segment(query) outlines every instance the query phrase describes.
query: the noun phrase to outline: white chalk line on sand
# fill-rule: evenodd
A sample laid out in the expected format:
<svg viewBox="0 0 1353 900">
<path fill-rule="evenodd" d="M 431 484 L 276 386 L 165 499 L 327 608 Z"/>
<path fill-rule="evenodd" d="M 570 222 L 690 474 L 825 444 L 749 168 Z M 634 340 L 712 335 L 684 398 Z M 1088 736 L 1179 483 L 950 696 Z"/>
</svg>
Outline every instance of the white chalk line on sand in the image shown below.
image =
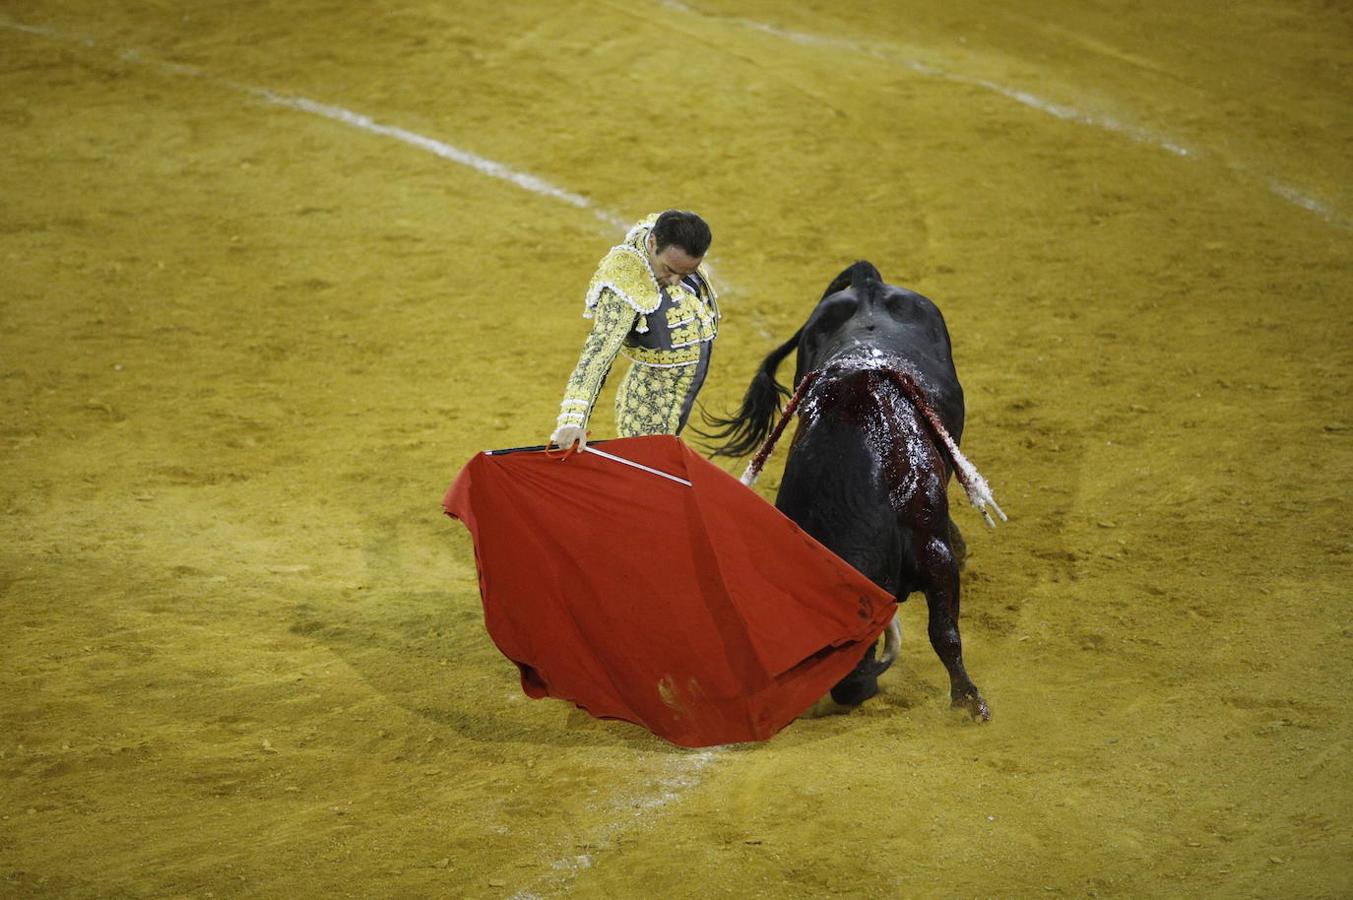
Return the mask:
<svg viewBox="0 0 1353 900">
<path fill-rule="evenodd" d="M 242 88 L 274 105 L 287 107 L 325 117 L 369 132 L 398 140 L 475 170 L 485 175 L 506 181 L 524 190 L 558 200 L 581 209 L 590 211 L 608 224 L 623 228 L 627 224 L 621 217 L 598 207 L 585 197 L 558 187 L 536 176 L 514 170 L 503 164 L 435 139 L 395 126 L 379 123 L 368 116 L 306 98 L 281 94 L 267 89 L 241 85 Z"/>
<path fill-rule="evenodd" d="M 577 208 L 589 211 L 598 219 L 609 226 L 624 231 L 630 227 L 630 222 L 615 212 L 599 207 L 588 198 L 556 186 L 537 176 L 515 170 L 501 163 L 436 139 L 396 126 L 383 124 L 366 115 L 333 105 L 256 86 L 216 77 L 197 67 L 144 58 L 138 51 L 124 50 L 117 53 L 118 58 L 127 62 L 152 66 L 171 73 L 201 79 L 254 96 L 270 104 L 316 115 L 372 133 L 397 140 L 472 169 L 484 175 L 505 181 L 527 191 L 561 201 Z M 91 38 L 68 38 L 45 29 L 21 26 L 17 29 L 61 40 L 76 40 L 88 47 L 98 46 Z M 706 260 L 704 270 L 725 292 L 734 293 L 738 288 L 718 275 L 714 262 Z M 758 315 L 757 326 L 764 337 L 771 337 Z"/>
<path fill-rule="evenodd" d="M 1136 142 L 1154 146 L 1177 156 L 1198 159 L 1204 158 L 1206 154 L 1173 139 L 1110 117 L 1087 112 L 1078 108 L 1045 100 L 1027 91 L 940 68 L 903 55 L 894 48 L 793 30 L 746 18 L 731 18 L 723 20 L 739 27 L 764 33 L 794 44 L 864 54 L 891 64 L 899 65 L 925 76 L 978 87 L 1060 119 L 1120 134 Z M 1255 173 L 1247 166 L 1227 164 L 1227 168 L 1261 182 L 1266 189 L 1282 199 L 1317 215 L 1330 224 L 1345 229 L 1353 228 L 1353 220 L 1325 203 L 1273 178 Z M 704 14 L 680 0 L 655 0 L 660 5 L 671 10 L 704 18 Z"/>
<path fill-rule="evenodd" d="M 684 793 L 699 785 L 704 771 L 722 751 L 722 746 L 676 755 L 671 773 L 656 782 L 644 793 L 637 796 L 618 793 L 609 798 L 611 821 L 590 835 L 584 849 L 589 851 L 611 849 L 605 846 L 623 834 L 641 830 L 652 823 L 651 814 L 679 801 Z M 579 854 L 565 855 L 549 864 L 550 871 L 533 882 L 530 887 L 517 890 L 511 896 L 511 900 L 541 900 L 548 892 L 566 891 L 570 882 L 583 872 L 593 867 L 596 863 L 592 851 Z"/>
<path fill-rule="evenodd" d="M 624 229 L 628 224 L 621 216 L 598 206 L 588 198 L 555 185 L 537 176 L 529 174 L 451 144 L 395 126 L 382 123 L 367 115 L 307 98 L 217 77 L 197 67 L 146 58 L 136 50 L 115 51 L 118 58 L 129 63 L 151 66 L 176 75 L 197 78 L 251 95 L 267 103 L 316 115 L 374 134 L 400 141 L 474 170 L 486 176 L 508 182 L 521 189 L 560 201 L 589 212 L 608 225 Z M 0 27 L 93 48 L 100 46 L 93 38 L 64 34 L 47 28 L 0 20 Z"/>
</svg>

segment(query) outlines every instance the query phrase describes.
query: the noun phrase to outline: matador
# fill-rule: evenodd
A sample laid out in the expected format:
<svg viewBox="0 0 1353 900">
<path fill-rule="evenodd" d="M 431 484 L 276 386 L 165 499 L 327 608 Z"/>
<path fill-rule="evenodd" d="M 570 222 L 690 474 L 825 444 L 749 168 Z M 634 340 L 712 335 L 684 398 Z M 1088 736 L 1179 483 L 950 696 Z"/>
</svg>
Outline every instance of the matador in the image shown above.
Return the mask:
<svg viewBox="0 0 1353 900">
<path fill-rule="evenodd" d="M 616 421 L 620 437 L 679 432 L 684 428 L 707 372 L 719 318 L 716 294 L 701 264 L 712 237 L 706 223 L 693 212 L 671 210 L 648 217 L 630 229 L 623 242 L 613 247 L 597 268 L 586 294 L 584 316 L 594 321 L 567 385 L 551 443 L 561 447 L 585 447 L 588 421 L 596 399 L 618 354 L 632 362 L 616 394 Z"/>
</svg>

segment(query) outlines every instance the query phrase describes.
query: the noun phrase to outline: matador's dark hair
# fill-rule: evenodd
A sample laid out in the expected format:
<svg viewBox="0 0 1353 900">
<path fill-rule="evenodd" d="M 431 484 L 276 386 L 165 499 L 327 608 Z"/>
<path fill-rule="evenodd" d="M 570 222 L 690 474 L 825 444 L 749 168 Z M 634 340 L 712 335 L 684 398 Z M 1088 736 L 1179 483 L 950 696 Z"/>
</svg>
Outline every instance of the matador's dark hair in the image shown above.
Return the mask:
<svg viewBox="0 0 1353 900">
<path fill-rule="evenodd" d="M 705 256 L 712 239 L 710 228 L 702 218 L 693 212 L 671 209 L 660 214 L 652 228 L 652 232 L 656 245 L 655 251 L 661 253 L 665 247 L 675 245 L 692 258 L 699 258 Z"/>
</svg>

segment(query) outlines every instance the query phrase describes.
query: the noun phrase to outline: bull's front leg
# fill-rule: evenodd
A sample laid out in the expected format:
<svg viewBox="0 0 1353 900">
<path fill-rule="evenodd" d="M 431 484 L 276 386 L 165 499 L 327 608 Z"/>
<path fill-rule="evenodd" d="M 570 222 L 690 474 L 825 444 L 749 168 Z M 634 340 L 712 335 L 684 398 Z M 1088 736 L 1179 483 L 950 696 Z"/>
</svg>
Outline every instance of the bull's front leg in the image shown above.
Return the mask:
<svg viewBox="0 0 1353 900">
<path fill-rule="evenodd" d="M 962 660 L 962 648 L 959 627 L 960 599 L 959 562 L 948 541 L 936 536 L 929 539 L 921 550 L 920 567 L 925 579 L 925 593 L 928 610 L 928 633 L 933 648 L 948 671 L 951 684 L 951 698 L 953 706 L 966 708 L 975 720 L 986 721 L 991 716 L 986 702 L 967 673 Z"/>
</svg>

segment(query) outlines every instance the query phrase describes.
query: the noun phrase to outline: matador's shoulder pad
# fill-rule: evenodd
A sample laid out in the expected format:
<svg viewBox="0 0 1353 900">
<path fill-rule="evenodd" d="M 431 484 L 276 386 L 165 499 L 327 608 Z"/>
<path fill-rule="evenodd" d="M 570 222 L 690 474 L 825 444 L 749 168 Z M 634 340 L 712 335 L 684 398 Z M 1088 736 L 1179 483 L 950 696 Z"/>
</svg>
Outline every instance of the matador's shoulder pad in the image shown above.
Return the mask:
<svg viewBox="0 0 1353 900">
<path fill-rule="evenodd" d="M 661 292 L 642 250 L 627 242 L 613 247 L 599 265 L 590 283 L 586 298 L 586 315 L 590 315 L 604 291 L 609 290 L 640 314 L 647 315 L 657 310 L 662 302 Z"/>
</svg>

